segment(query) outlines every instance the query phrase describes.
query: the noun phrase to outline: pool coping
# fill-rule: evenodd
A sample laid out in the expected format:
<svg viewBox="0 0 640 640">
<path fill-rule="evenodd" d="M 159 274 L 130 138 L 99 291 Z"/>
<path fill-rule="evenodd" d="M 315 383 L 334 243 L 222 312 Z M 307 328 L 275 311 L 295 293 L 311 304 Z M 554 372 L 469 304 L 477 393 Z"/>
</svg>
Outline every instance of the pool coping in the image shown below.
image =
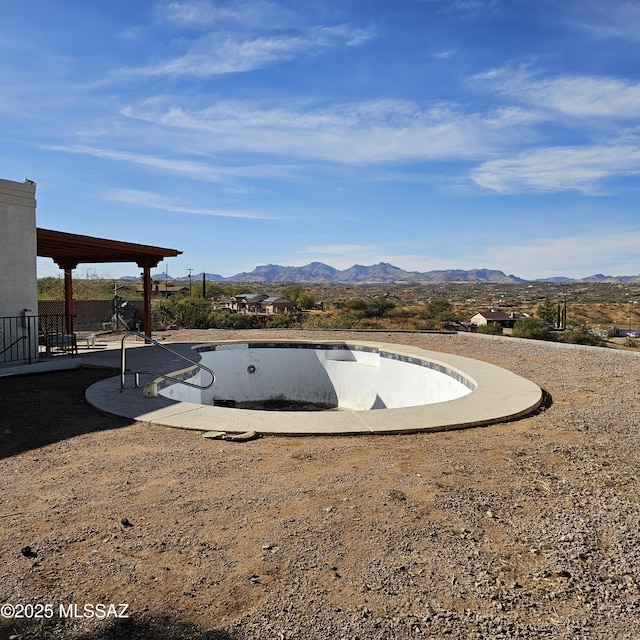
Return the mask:
<svg viewBox="0 0 640 640">
<path fill-rule="evenodd" d="M 355 345 L 359 348 L 378 348 L 402 358 L 416 358 L 425 359 L 459 373 L 477 386 L 474 391 L 457 399 L 426 405 L 399 408 L 362 411 L 345 410 L 321 412 L 276 412 L 209 406 L 173 400 L 162 396 L 151 398 L 144 396 L 142 388 L 129 386 L 121 391 L 118 376 L 98 382 L 87 389 L 85 395 L 87 402 L 102 412 L 149 424 L 202 431 L 216 430 L 231 433 L 254 431 L 263 435 L 345 435 L 409 433 L 469 428 L 513 420 L 527 415 L 539 407 L 543 397 L 542 390 L 534 383 L 506 369 L 475 359 L 393 343 L 349 340 L 227 340 L 193 345 L 194 354 L 206 344 L 279 343 L 338 343 Z M 170 374 L 174 367 L 158 372 Z"/>
</svg>

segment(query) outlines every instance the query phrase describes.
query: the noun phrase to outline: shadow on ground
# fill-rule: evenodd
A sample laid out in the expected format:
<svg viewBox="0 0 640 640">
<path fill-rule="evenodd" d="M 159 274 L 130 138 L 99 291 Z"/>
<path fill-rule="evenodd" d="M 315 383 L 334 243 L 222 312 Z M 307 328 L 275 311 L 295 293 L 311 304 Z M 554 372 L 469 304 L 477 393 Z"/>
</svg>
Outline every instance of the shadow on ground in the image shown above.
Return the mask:
<svg viewBox="0 0 640 640">
<path fill-rule="evenodd" d="M 73 370 L 60 371 L 22 376 L 0 378 L 0 405 L 2 412 L 0 419 L 0 458 L 4 458 L 90 432 L 119 428 L 131 424 L 131 420 L 103 415 L 87 404 L 84 397 L 86 388 L 103 379 L 117 375 L 115 370 L 108 368 L 81 368 Z"/>
<path fill-rule="evenodd" d="M 23 624 L 12 625 L 0 623 L 0 640 L 7 640 L 12 637 L 22 640 L 146 640 L 236 640 L 236 636 L 231 635 L 225 631 L 217 629 L 211 630 L 204 630 L 194 625 L 166 615 L 159 618 L 143 619 L 118 619 L 107 622 L 95 621 L 95 630 L 74 633 L 72 622 L 57 620 L 27 621 Z"/>
</svg>

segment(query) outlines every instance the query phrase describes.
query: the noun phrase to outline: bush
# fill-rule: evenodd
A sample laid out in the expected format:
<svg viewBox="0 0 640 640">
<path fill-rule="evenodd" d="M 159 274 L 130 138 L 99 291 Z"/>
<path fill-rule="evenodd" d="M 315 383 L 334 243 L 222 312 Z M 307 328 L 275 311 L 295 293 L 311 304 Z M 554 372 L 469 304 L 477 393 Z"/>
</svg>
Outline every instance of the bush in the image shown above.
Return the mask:
<svg viewBox="0 0 640 640">
<path fill-rule="evenodd" d="M 256 327 L 254 326 L 256 316 L 239 313 L 231 313 L 223 311 L 220 311 L 213 314 L 211 326 L 213 328 L 238 330 L 241 329 L 250 329 Z"/>
<path fill-rule="evenodd" d="M 515 337 L 540 340 L 553 340 L 552 335 L 548 326 L 547 323 L 540 319 L 533 317 L 526 317 L 516 321 L 512 332 L 512 336 Z"/>
<path fill-rule="evenodd" d="M 480 334 L 497 335 L 503 335 L 503 326 L 496 322 L 485 325 L 481 325 L 477 327 L 475 331 Z"/>
<path fill-rule="evenodd" d="M 341 312 L 343 313 L 310 316 L 304 324 L 305 327 L 310 328 L 345 329 L 353 329 L 358 328 L 360 320 L 357 314 Z"/>
<path fill-rule="evenodd" d="M 603 346 L 606 342 L 604 339 L 590 331 L 584 326 L 582 326 L 576 329 L 564 332 L 561 338 L 562 341 L 570 344 L 575 344 L 597 346 Z"/>
<path fill-rule="evenodd" d="M 343 308 L 355 312 L 358 316 L 367 318 L 382 317 L 395 307 L 395 303 L 384 298 L 375 297 L 365 300 L 361 298 L 356 298 L 347 300 L 342 304 Z"/>
<path fill-rule="evenodd" d="M 290 315 L 286 314 L 274 314 L 268 318 L 265 324 L 265 328 L 288 328 L 294 326 L 298 326 L 299 324 L 296 318 Z"/>
<path fill-rule="evenodd" d="M 155 302 L 152 309 L 152 316 L 154 324 L 164 327 L 174 326 L 182 328 L 207 328 L 211 326 L 211 314 L 209 304 L 201 299 L 195 298 L 167 298 Z"/>
</svg>

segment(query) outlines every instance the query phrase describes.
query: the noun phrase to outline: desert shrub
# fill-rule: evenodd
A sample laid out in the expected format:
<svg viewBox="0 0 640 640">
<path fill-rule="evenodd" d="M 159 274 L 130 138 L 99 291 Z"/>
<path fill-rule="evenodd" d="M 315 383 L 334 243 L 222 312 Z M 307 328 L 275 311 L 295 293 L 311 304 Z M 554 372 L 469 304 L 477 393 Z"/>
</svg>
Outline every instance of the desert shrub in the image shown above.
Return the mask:
<svg viewBox="0 0 640 640">
<path fill-rule="evenodd" d="M 201 299 L 197 298 L 176 298 L 174 297 L 165 299 L 154 301 L 152 312 L 152 316 L 154 324 L 164 327 L 173 326 L 184 328 L 207 328 L 211 326 L 211 313 L 209 304 Z"/>
<path fill-rule="evenodd" d="M 503 335 L 503 327 L 498 323 L 494 322 L 486 325 L 481 325 L 477 327 L 475 331 L 480 334 L 497 335 Z"/>
<path fill-rule="evenodd" d="M 552 335 L 546 322 L 540 319 L 533 317 L 525 317 L 516 321 L 512 333 L 513 337 L 541 340 L 553 340 Z"/>
<path fill-rule="evenodd" d="M 304 327 L 309 328 L 345 329 L 351 329 L 358 328 L 360 320 L 357 314 L 341 312 L 340 313 L 310 316 L 304 323 Z"/>
<path fill-rule="evenodd" d="M 595 334 L 585 326 L 580 326 L 578 328 L 566 331 L 561 335 L 560 340 L 570 344 L 576 344 L 596 346 L 603 346 L 606 342 L 603 338 Z"/>
<path fill-rule="evenodd" d="M 256 316 L 239 313 L 231 313 L 224 311 L 218 311 L 213 314 L 211 327 L 213 328 L 238 330 L 255 328 Z"/>
<path fill-rule="evenodd" d="M 455 320 L 455 315 L 452 304 L 447 299 L 441 298 L 437 298 L 428 302 L 422 310 L 421 313 L 424 317 L 440 321 Z"/>
<path fill-rule="evenodd" d="M 384 298 L 378 297 L 368 299 L 356 298 L 347 300 L 343 303 L 342 308 L 354 312 L 357 316 L 367 318 L 383 317 L 388 312 L 395 307 L 395 303 Z"/>
<path fill-rule="evenodd" d="M 265 324 L 265 328 L 288 328 L 300 325 L 297 318 L 291 315 L 287 314 L 274 314 L 268 318 Z"/>
</svg>

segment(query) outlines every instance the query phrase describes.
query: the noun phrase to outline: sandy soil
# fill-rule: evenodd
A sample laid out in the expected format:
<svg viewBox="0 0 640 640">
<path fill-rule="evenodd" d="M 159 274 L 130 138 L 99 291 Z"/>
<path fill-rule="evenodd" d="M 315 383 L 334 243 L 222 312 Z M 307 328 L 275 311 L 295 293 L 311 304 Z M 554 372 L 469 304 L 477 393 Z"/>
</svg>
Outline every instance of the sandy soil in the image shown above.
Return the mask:
<svg viewBox="0 0 640 640">
<path fill-rule="evenodd" d="M 0 553 L 3 563 L 0 593 L 0 638 L 151 639 L 243 640 L 250 638 L 634 638 L 640 626 L 639 436 L 640 360 L 632 354 L 603 349 L 567 349 L 534 342 L 455 335 L 382 333 L 370 338 L 472 356 L 509 369 L 538 383 L 548 394 L 544 409 L 516 422 L 476 429 L 417 435 L 295 438 L 271 437 L 244 443 L 205 440 L 201 434 L 134 423 L 98 414 L 84 402 L 84 388 L 114 372 L 97 368 L 0 380 Z M 167 340 L 241 339 L 246 332 L 173 332 Z M 296 338 L 363 338 L 362 334 L 295 333 Z M 104 620 L 96 604 L 116 604 Z M 116 618 L 126 602 L 128 619 Z"/>
</svg>

